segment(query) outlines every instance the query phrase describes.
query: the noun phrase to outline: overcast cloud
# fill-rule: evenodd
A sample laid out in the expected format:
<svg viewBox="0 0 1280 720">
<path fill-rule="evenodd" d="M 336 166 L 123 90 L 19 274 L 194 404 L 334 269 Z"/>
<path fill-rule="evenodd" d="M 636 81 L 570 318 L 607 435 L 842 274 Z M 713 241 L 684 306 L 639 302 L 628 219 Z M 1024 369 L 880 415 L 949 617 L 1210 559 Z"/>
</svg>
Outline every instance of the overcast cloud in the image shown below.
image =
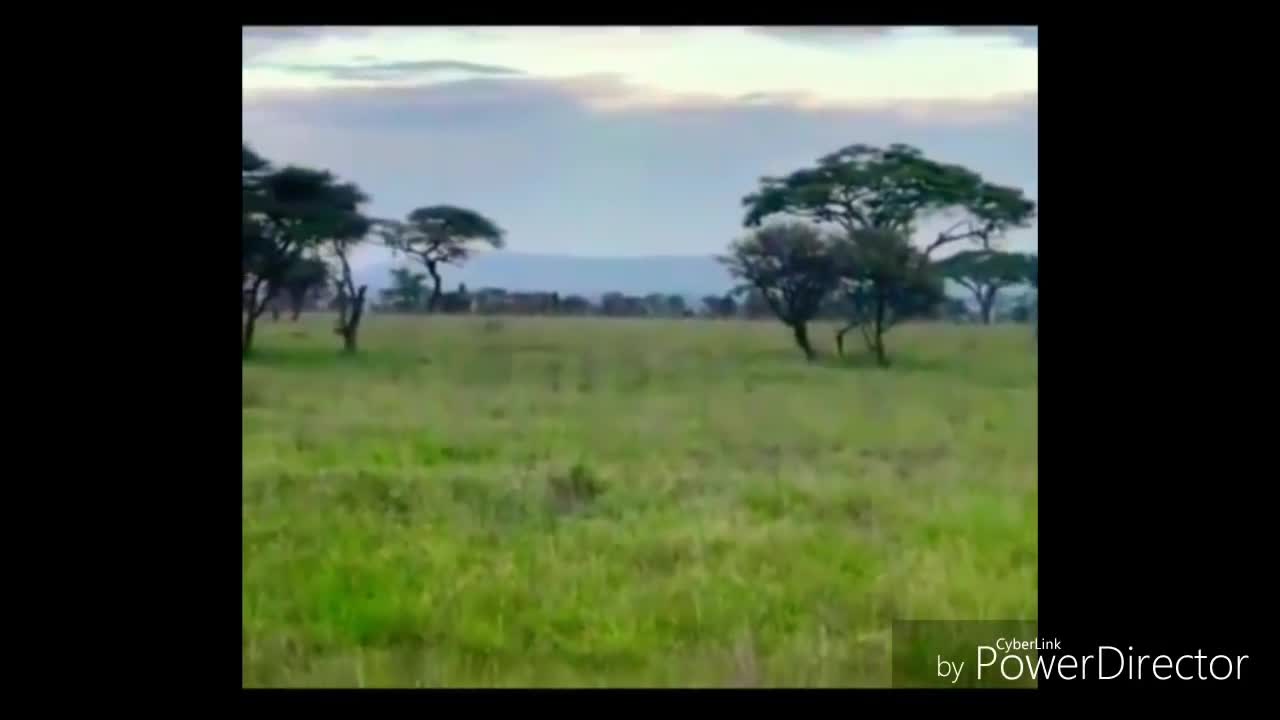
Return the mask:
<svg viewBox="0 0 1280 720">
<path fill-rule="evenodd" d="M 370 213 L 397 218 L 422 205 L 446 203 L 472 206 L 507 229 L 509 247 L 523 252 L 586 255 L 717 254 L 741 229 L 741 199 L 762 175 L 788 172 L 846 144 L 908 142 L 941 160 L 964 164 L 1001 183 L 1016 185 L 1037 198 L 1037 44 L 1035 28 L 486 28 L 244 29 L 243 138 L 272 161 L 324 167 L 360 184 L 373 198 Z M 1010 236 L 1011 248 L 1035 249 L 1035 227 Z M 381 259 L 371 250 L 360 261 Z"/>
</svg>

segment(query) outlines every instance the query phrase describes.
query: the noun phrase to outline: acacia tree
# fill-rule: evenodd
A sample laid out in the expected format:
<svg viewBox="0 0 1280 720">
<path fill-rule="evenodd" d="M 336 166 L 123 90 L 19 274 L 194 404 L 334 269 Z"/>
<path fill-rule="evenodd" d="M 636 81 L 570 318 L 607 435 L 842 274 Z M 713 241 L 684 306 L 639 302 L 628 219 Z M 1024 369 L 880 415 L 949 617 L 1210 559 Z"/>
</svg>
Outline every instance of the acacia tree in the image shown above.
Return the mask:
<svg viewBox="0 0 1280 720">
<path fill-rule="evenodd" d="M 269 163 L 246 144 L 242 148 L 242 273 L 240 290 L 242 306 L 242 353 L 248 354 L 251 346 L 256 320 L 265 308 L 267 300 L 259 297 L 273 263 L 271 256 L 273 247 L 262 218 L 265 200 L 262 196 L 261 178 L 269 168 Z"/>
<path fill-rule="evenodd" d="M 290 308 L 292 321 L 297 322 L 306 303 L 307 296 L 325 287 L 329 279 L 329 268 L 323 260 L 317 257 L 299 257 L 287 268 L 279 282 L 279 291 L 273 291 L 272 295 L 282 292 L 287 296 Z"/>
<path fill-rule="evenodd" d="M 858 328 L 878 364 L 883 367 L 889 364 L 884 337 L 891 327 L 905 319 L 930 313 L 943 298 L 942 280 L 928 262 L 923 252 L 912 247 L 903 236 L 887 230 L 865 229 L 855 231 L 850 238 L 837 244 L 834 253 L 841 289 L 850 322 L 836 333 L 837 352 L 844 354 L 844 337 L 851 329 Z"/>
<path fill-rule="evenodd" d="M 364 304 L 365 287 L 355 288 L 349 264 L 350 249 L 363 240 L 369 229 L 369 220 L 360 213 L 359 208 L 368 198 L 354 183 L 341 183 L 331 172 L 291 166 L 266 175 L 261 181 L 263 216 L 274 247 L 271 255 L 277 259 L 268 278 L 267 287 L 282 288 L 284 276 L 306 251 L 320 252 L 338 261 L 340 274 L 337 279 L 339 318 L 335 332 L 344 338 L 344 347 L 349 351 L 355 351 L 355 340 Z"/>
<path fill-rule="evenodd" d="M 347 248 L 366 233 L 368 222 L 358 213 L 358 206 L 367 199 L 355 185 L 339 183 L 331 173 L 292 166 L 276 170 L 245 145 L 243 149 L 242 184 L 244 193 L 242 291 L 243 304 L 242 353 L 250 353 L 257 319 L 286 284 L 286 278 L 302 259 L 305 252 L 328 248 L 341 259 L 349 283 L 349 270 L 345 259 Z"/>
<path fill-rule="evenodd" d="M 939 262 L 939 268 L 943 275 L 964 287 L 972 293 L 979 308 L 981 320 L 985 325 L 992 322 L 992 312 L 998 292 L 1004 288 L 1029 282 L 1030 265 L 1028 256 L 1022 254 L 1002 252 L 993 250 L 972 250 L 957 253 Z"/>
<path fill-rule="evenodd" d="M 356 353 L 358 331 L 365 307 L 367 285 L 356 286 L 350 264 L 350 254 L 355 247 L 364 240 L 370 229 L 372 223 L 356 211 L 356 207 L 367 199 L 355 185 L 345 185 L 334 189 L 343 199 L 343 204 L 351 210 L 333 229 L 328 238 L 328 251 L 338 262 L 339 272 L 337 280 L 337 302 L 338 316 L 334 331 L 342 337 L 344 352 Z"/>
<path fill-rule="evenodd" d="M 998 294 L 1004 287 L 1023 282 L 1026 268 L 1025 256 L 1003 253 L 995 245 L 1010 229 L 1025 227 L 1035 215 L 1036 204 L 1025 197 L 1019 189 L 981 182 L 971 188 L 961 205 L 965 217 L 939 235 L 939 239 L 948 242 L 971 240 L 979 244 L 979 250 L 961 252 L 946 261 L 946 274 L 973 294 L 979 306 L 983 324 L 991 324 L 991 312 Z"/>
<path fill-rule="evenodd" d="M 438 270 L 441 264 L 459 265 L 469 259 L 474 244 L 486 244 L 496 249 L 504 246 L 504 233 L 493 221 L 472 210 L 452 206 L 443 205 L 419 208 L 408 214 L 407 221 L 381 221 L 377 223 L 378 232 L 392 252 L 403 252 L 419 259 L 432 279 L 433 284 L 427 307 L 429 312 L 434 311 L 440 298 L 442 279 Z"/>
<path fill-rule="evenodd" d="M 381 291 L 384 300 L 397 310 L 413 310 L 423 306 L 423 299 L 426 294 L 426 288 L 424 284 L 426 275 L 421 273 L 414 273 L 406 268 L 395 268 L 391 270 L 392 279 L 391 287 Z"/>
<path fill-rule="evenodd" d="M 296 168 L 275 169 L 247 146 L 242 146 L 243 232 L 243 263 L 241 268 L 242 318 L 241 352 L 246 356 L 253 346 L 253 334 L 257 321 L 283 286 L 285 274 L 302 257 L 302 252 L 315 246 L 330 210 L 323 188 L 311 181 L 307 170 Z"/>
<path fill-rule="evenodd" d="M 934 297 L 938 282 L 928 270 L 930 255 L 943 246 L 967 240 L 993 238 L 1013 223 L 1024 221 L 1031 211 L 1019 192 L 986 183 L 979 174 L 961 166 L 941 163 L 925 157 L 920 150 L 900 143 L 883 149 L 857 143 L 820 158 L 815 166 L 798 170 L 786 176 L 761 178 L 759 189 L 742 200 L 747 212 L 743 224 L 754 227 L 775 214 L 790 215 L 840 227 L 845 235 L 839 264 L 841 281 L 853 312 L 848 324 L 837 332 L 837 345 L 842 348 L 844 334 L 855 327 L 863 327 L 879 363 L 887 362 L 882 337 L 894 318 L 904 317 L 914 304 Z M 966 219 L 940 235 L 919 252 L 909 244 L 921 217 L 957 210 L 964 212 Z"/>
<path fill-rule="evenodd" d="M 824 299 L 835 287 L 838 279 L 830 250 L 831 243 L 818 229 L 807 223 L 789 222 L 767 225 L 731 244 L 728 254 L 720 259 L 734 277 L 739 278 L 756 291 L 776 316 L 792 330 L 795 342 L 810 362 L 816 355 L 809 339 L 807 325 L 815 317 Z"/>
</svg>

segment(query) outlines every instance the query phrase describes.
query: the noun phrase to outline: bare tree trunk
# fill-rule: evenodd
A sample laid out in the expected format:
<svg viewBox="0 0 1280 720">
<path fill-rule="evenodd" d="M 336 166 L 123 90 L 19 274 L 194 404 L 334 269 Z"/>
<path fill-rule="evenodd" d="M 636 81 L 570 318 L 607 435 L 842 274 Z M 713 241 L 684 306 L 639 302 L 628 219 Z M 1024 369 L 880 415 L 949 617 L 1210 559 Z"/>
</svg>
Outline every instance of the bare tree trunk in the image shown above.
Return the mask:
<svg viewBox="0 0 1280 720">
<path fill-rule="evenodd" d="M 242 329 L 242 357 L 247 357 L 250 353 L 254 336 L 256 318 L 251 310 L 246 315 Z"/>
<path fill-rule="evenodd" d="M 811 362 L 815 359 L 816 354 L 810 343 L 807 331 L 807 323 L 803 322 L 797 322 L 792 325 L 793 333 L 796 342 L 805 354 L 806 360 Z"/>
<path fill-rule="evenodd" d="M 334 331 L 341 335 L 343 326 L 345 328 L 348 303 L 349 305 L 346 291 L 345 284 L 340 283 L 338 287 L 337 297 L 335 299 L 335 304 L 338 315 L 337 323 Z"/>
<path fill-rule="evenodd" d="M 992 322 L 992 313 L 995 301 L 998 291 L 998 287 L 994 286 L 980 286 L 977 299 L 979 303 L 982 323 L 989 326 Z"/>
<path fill-rule="evenodd" d="M 432 292 L 428 301 L 427 312 L 434 313 L 441 295 L 441 287 L 442 283 L 441 278 L 437 270 L 437 262 L 427 262 L 425 265 L 432 279 L 433 283 Z"/>
<path fill-rule="evenodd" d="M 265 305 L 265 300 L 260 302 L 258 296 L 263 282 L 260 278 L 253 282 L 251 289 L 244 296 L 244 318 L 242 326 L 242 357 L 247 357 L 251 352 L 257 318 L 261 313 Z"/>
<path fill-rule="evenodd" d="M 357 343 L 358 331 L 363 312 L 367 287 L 362 285 L 355 294 L 350 303 L 350 314 L 343 326 L 341 332 L 344 342 L 344 351 L 348 353 L 355 353 L 357 349 Z"/>
<path fill-rule="evenodd" d="M 886 368 L 889 364 L 885 348 L 883 336 L 885 331 L 886 309 L 887 304 L 882 293 L 877 293 L 875 320 L 873 335 L 873 349 L 878 365 Z"/>
<path fill-rule="evenodd" d="M 339 283 L 339 318 L 335 332 L 342 336 L 345 353 L 355 353 L 357 349 L 357 335 L 364 308 L 367 286 L 363 285 L 356 289 L 346 255 L 340 245 L 337 253 L 342 269 L 342 277 Z"/>
<path fill-rule="evenodd" d="M 849 323 L 836 332 L 836 342 L 838 353 L 842 358 L 844 355 L 844 336 L 851 330 L 859 327 L 860 323 L 856 322 L 849 322 Z"/>
<path fill-rule="evenodd" d="M 300 316 L 305 300 L 305 293 L 299 293 L 295 291 L 290 293 L 291 322 L 297 322 Z"/>
</svg>

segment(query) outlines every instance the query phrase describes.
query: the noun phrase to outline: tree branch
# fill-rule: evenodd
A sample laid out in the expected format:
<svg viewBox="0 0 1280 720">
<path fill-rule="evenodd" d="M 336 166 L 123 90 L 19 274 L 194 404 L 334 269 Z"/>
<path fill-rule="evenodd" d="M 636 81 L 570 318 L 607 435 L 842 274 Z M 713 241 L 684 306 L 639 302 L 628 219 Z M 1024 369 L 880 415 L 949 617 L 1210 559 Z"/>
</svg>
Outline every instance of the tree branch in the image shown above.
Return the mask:
<svg viewBox="0 0 1280 720">
<path fill-rule="evenodd" d="M 335 243 L 334 253 L 339 259 L 342 270 L 342 276 L 339 280 L 342 289 L 348 297 L 354 298 L 356 291 L 350 267 L 347 259 L 345 250 L 340 243 Z"/>
<path fill-rule="evenodd" d="M 779 319 L 785 322 L 789 322 L 778 303 L 772 296 L 763 284 L 758 284 L 757 287 L 766 303 Z"/>
<path fill-rule="evenodd" d="M 929 244 L 924 251 L 924 255 L 927 259 L 933 251 L 944 245 L 976 237 L 982 237 L 981 231 L 975 230 L 971 221 L 966 220 L 960 221 L 947 230 L 939 234 L 936 240 Z M 964 233 L 954 234 L 954 231 L 962 226 L 966 226 L 968 228 Z"/>
<path fill-rule="evenodd" d="M 254 318 L 260 317 L 265 311 L 267 306 L 277 293 L 278 289 L 271 282 L 265 282 L 265 278 L 257 278 L 254 283 L 250 310 Z M 262 294 L 261 300 L 257 299 L 264 281 L 266 286 L 267 292 Z"/>
</svg>

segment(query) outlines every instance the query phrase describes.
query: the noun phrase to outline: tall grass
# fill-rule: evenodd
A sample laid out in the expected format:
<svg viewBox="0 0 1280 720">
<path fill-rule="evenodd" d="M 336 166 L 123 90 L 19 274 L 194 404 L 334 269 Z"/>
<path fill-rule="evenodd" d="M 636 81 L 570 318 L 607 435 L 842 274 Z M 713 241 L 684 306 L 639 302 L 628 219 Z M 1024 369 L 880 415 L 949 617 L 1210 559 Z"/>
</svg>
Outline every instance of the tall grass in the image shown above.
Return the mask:
<svg viewBox="0 0 1280 720">
<path fill-rule="evenodd" d="M 807 365 L 781 325 L 763 322 L 371 317 L 356 357 L 343 357 L 325 318 L 262 324 L 256 353 L 243 369 L 243 681 L 248 686 L 877 686 L 889 684 L 889 630 L 894 619 L 1033 619 L 1036 614 L 1037 367 L 1028 329 L 904 325 L 888 337 L 893 367 L 885 371 L 831 357 L 830 328 L 813 330 L 825 360 Z"/>
</svg>

